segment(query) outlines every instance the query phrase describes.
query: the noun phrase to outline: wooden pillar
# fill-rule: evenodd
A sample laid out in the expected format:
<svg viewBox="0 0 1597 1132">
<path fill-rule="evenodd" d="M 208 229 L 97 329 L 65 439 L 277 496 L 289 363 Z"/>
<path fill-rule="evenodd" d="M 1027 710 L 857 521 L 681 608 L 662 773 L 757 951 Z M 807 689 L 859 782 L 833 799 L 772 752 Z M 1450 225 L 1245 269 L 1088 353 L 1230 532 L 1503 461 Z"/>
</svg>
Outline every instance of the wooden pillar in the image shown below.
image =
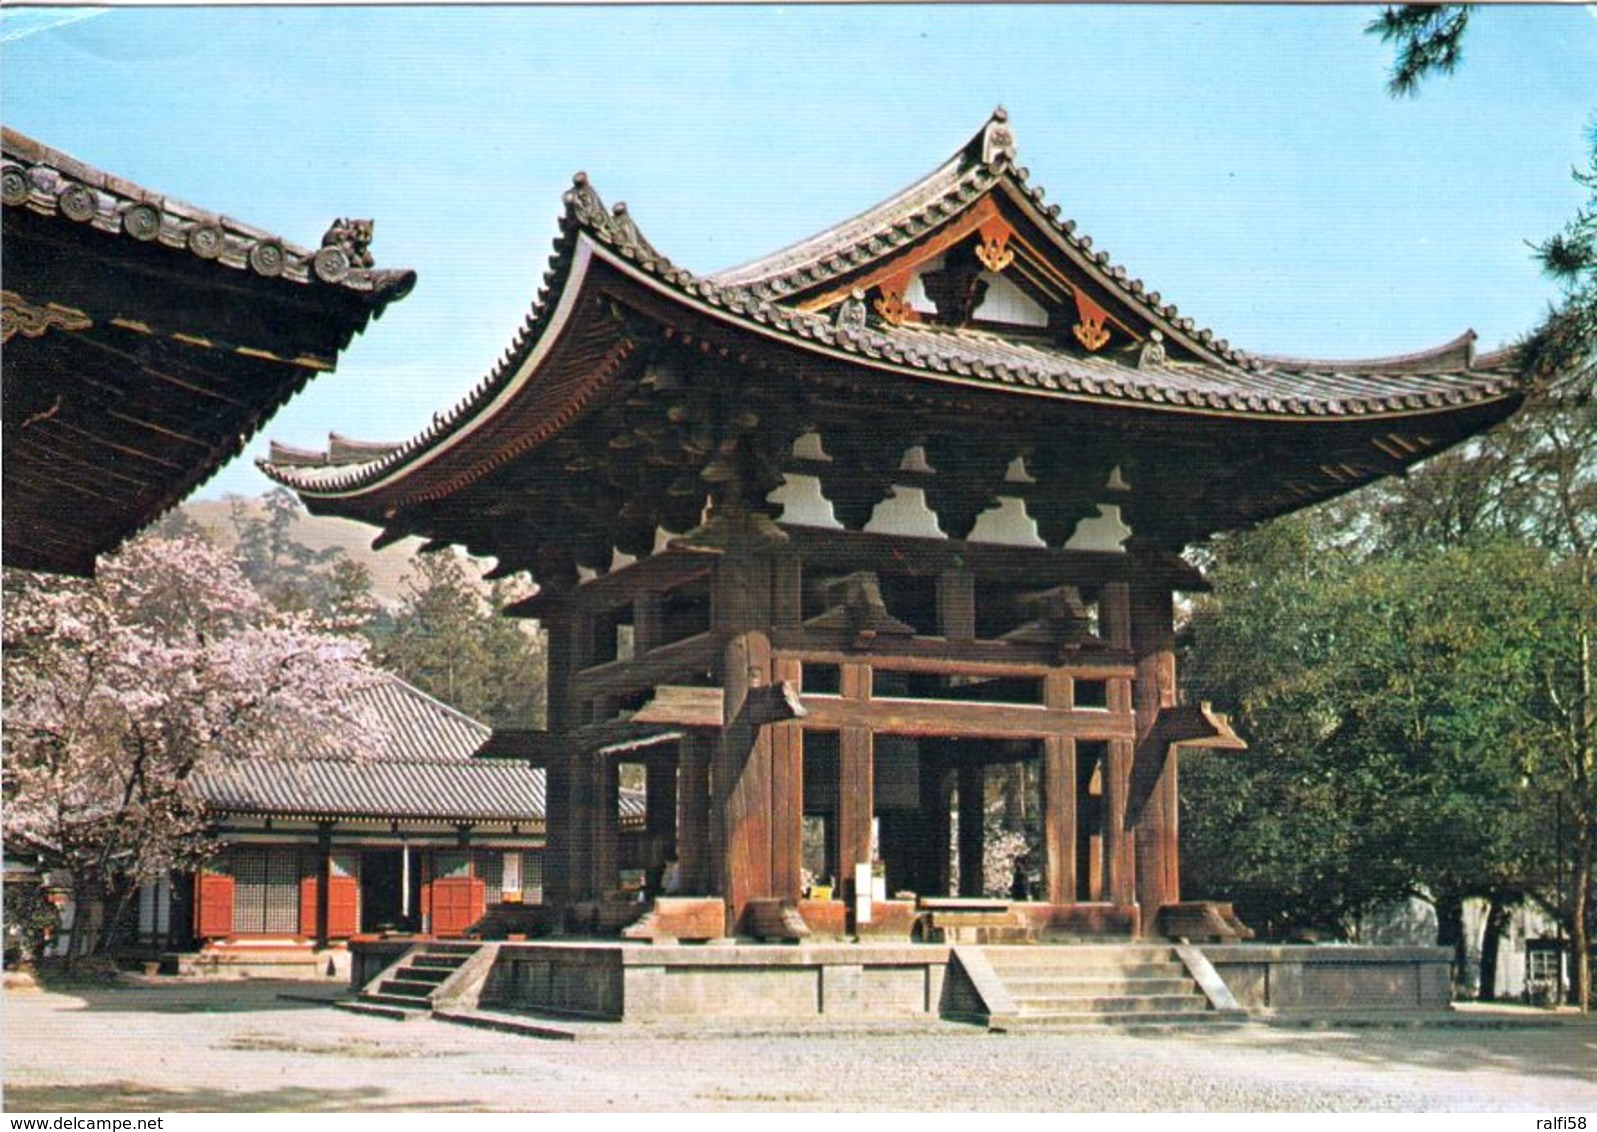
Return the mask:
<svg viewBox="0 0 1597 1132">
<path fill-rule="evenodd" d="M 985 766 L 980 764 L 961 764 L 958 769 L 958 816 L 959 896 L 983 896 L 984 883 Z"/>
<path fill-rule="evenodd" d="M 644 758 L 646 803 L 645 830 L 650 836 L 668 840 L 674 836 L 677 808 L 677 760 L 669 756 L 669 747 L 651 752 Z"/>
<path fill-rule="evenodd" d="M 676 840 L 682 893 L 701 895 L 710 893 L 710 766 L 715 744 L 710 736 L 699 733 L 689 733 L 681 740 L 677 797 Z"/>
<path fill-rule="evenodd" d="M 769 815 L 771 843 L 771 881 L 769 894 L 797 902 L 802 893 L 803 814 L 804 792 L 803 765 L 803 734 L 801 725 L 794 720 L 767 725 L 771 746 L 771 806 Z M 801 679 L 801 665 L 795 660 L 779 659 L 773 662 L 773 678 L 778 681 L 790 681 L 796 686 Z"/>
<path fill-rule="evenodd" d="M 1134 873 L 1135 864 L 1131 832 L 1125 824 L 1133 746 L 1128 740 L 1116 739 L 1107 743 L 1107 755 L 1102 773 L 1104 819 L 1103 824 L 1103 854 L 1104 874 L 1102 887 L 1104 898 L 1119 907 L 1135 903 L 1136 893 Z"/>
<path fill-rule="evenodd" d="M 950 895 L 950 861 L 951 847 L 950 796 L 952 789 L 951 769 L 939 762 L 923 761 L 920 780 L 920 814 L 924 836 L 922 863 L 916 884 L 921 892 L 939 895 Z"/>
<path fill-rule="evenodd" d="M 633 657 L 639 660 L 661 644 L 661 625 L 662 597 L 656 593 L 641 593 L 633 600 Z"/>
<path fill-rule="evenodd" d="M 974 577 L 967 569 L 946 570 L 938 576 L 936 594 L 939 632 L 948 640 L 964 642 L 974 640 L 976 635 L 976 621 Z"/>
<path fill-rule="evenodd" d="M 841 729 L 839 737 L 838 816 L 838 865 L 847 895 L 853 895 L 850 889 L 855 865 L 872 861 L 872 830 L 874 811 L 874 742 L 872 732 L 866 727 L 848 726 Z M 859 702 L 869 701 L 872 693 L 872 671 L 867 663 L 846 663 L 841 666 L 841 694 L 844 699 Z"/>
<path fill-rule="evenodd" d="M 1152 781 L 1152 792 L 1138 814 L 1134 831 L 1136 890 L 1146 932 L 1153 929 L 1159 908 L 1180 901 L 1177 759 L 1175 751 L 1153 735 L 1160 710 L 1176 703 L 1172 594 L 1166 585 L 1139 583 L 1132 587 L 1130 633 L 1136 673 L 1132 696 L 1137 742 L 1134 755 L 1137 779 Z"/>
<path fill-rule="evenodd" d="M 1109 742 L 1101 774 L 1103 817 L 1101 897 L 1121 907 L 1135 902 L 1135 856 L 1131 833 L 1126 824 L 1133 745 L 1123 739 Z M 1131 601 L 1129 584 L 1117 581 L 1104 584 L 1100 593 L 1100 618 L 1103 637 L 1112 648 L 1130 648 Z M 1126 692 L 1123 681 L 1110 680 L 1108 689 L 1110 711 L 1128 711 L 1130 706 L 1122 701 Z"/>
<path fill-rule="evenodd" d="M 770 559 L 752 554 L 728 552 L 716 566 L 713 587 L 713 619 L 724 640 L 721 671 L 724 720 L 712 768 L 712 846 L 715 888 L 728 902 L 728 933 L 735 935 L 750 898 L 772 895 L 772 728 L 749 723 L 744 711 L 749 692 L 772 681 L 772 661 L 769 634 Z"/>
<path fill-rule="evenodd" d="M 315 938 L 318 947 L 327 947 L 329 942 L 329 907 L 332 876 L 332 826 L 328 823 L 319 823 L 317 829 L 317 878 Z"/>
<path fill-rule="evenodd" d="M 589 758 L 589 772 L 594 786 L 592 863 L 589 884 L 589 894 L 594 897 L 615 890 L 619 882 L 620 851 L 619 838 L 619 759 L 614 755 L 595 754 Z"/>
<path fill-rule="evenodd" d="M 1077 872 L 1077 813 L 1076 798 L 1077 782 L 1075 741 L 1069 738 L 1055 736 L 1044 739 L 1043 784 L 1045 870 L 1046 898 L 1051 904 L 1067 904 L 1076 902 Z"/>
<path fill-rule="evenodd" d="M 1043 740 L 1042 781 L 1044 872 L 1046 899 L 1053 904 L 1073 903 L 1076 899 L 1077 781 L 1075 741 L 1067 737 L 1051 736 Z M 1055 671 L 1048 674 L 1044 682 L 1044 704 L 1050 708 L 1068 710 L 1073 706 L 1073 682 L 1066 673 Z"/>
<path fill-rule="evenodd" d="M 562 909 L 574 901 L 586 887 L 580 874 L 583 860 L 585 826 L 576 807 L 580 800 L 576 779 L 576 753 L 567 749 L 551 759 L 545 767 L 546 833 L 544 886 L 546 903 Z M 573 676 L 578 666 L 576 626 L 578 619 L 570 610 L 560 610 L 544 621 L 547 638 L 546 674 L 548 729 L 551 735 L 565 735 L 579 722 L 572 696 Z"/>
</svg>

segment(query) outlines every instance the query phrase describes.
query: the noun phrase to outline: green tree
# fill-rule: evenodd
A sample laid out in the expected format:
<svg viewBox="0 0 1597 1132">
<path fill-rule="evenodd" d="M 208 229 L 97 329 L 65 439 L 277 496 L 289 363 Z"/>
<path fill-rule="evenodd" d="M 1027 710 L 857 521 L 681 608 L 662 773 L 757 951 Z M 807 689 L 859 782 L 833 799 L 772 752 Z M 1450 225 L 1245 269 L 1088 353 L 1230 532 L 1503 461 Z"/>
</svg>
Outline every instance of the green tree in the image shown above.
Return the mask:
<svg viewBox="0 0 1597 1132">
<path fill-rule="evenodd" d="M 545 667 L 541 640 L 514 621 L 497 615 L 497 610 L 518 595 L 501 583 L 486 595 L 470 579 L 462 560 L 449 551 L 419 556 L 405 580 L 406 591 L 399 608 L 371 631 L 378 662 L 448 704 L 493 726 L 540 726 L 543 719 Z"/>
<path fill-rule="evenodd" d="M 1519 363 L 1530 401 L 1519 425 L 1527 435 L 1514 438 L 1510 458 L 1497 466 L 1463 469 L 1489 486 L 1483 498 L 1504 499 L 1512 486 L 1531 488 L 1519 497 L 1543 504 L 1529 508 L 1530 520 L 1515 522 L 1513 508 L 1506 513 L 1516 535 L 1560 551 L 1556 609 L 1570 636 L 1564 641 L 1547 641 L 1542 656 L 1549 744 L 1526 765 L 1572 820 L 1572 905 L 1558 910 L 1572 934 L 1576 1000 L 1587 1010 L 1592 996 L 1590 942 L 1593 914 L 1594 855 L 1597 851 L 1597 690 L 1594 685 L 1593 557 L 1597 550 L 1597 475 L 1593 475 L 1593 401 L 1597 386 L 1597 122 L 1588 129 L 1589 156 L 1585 168 L 1574 173 L 1589 198 L 1563 230 L 1534 247 L 1544 271 L 1561 286 L 1561 300 L 1519 348 Z M 1401 5 L 1387 8 L 1368 29 L 1397 48 L 1390 88 L 1394 94 L 1414 94 L 1430 74 L 1450 72 L 1459 61 L 1470 8 L 1458 5 Z"/>
<path fill-rule="evenodd" d="M 242 572 L 255 589 L 281 611 L 306 611 L 329 623 L 347 624 L 373 614 L 375 607 L 371 594 L 369 573 L 337 547 L 314 550 L 297 540 L 294 529 L 303 514 L 297 498 L 284 488 L 275 488 L 260 499 L 260 508 L 237 496 L 230 501 L 230 518 L 237 540 L 234 553 Z"/>
<path fill-rule="evenodd" d="M 1215 568 L 1216 591 L 1197 606 L 1190 628 L 1189 690 L 1234 710 L 1252 745 L 1249 753 L 1188 760 L 1188 874 L 1205 889 L 1227 891 L 1273 935 L 1306 929 L 1343 935 L 1359 912 L 1380 901 L 1421 894 L 1437 905 L 1443 940 L 1462 952 L 1462 902 L 1476 896 L 1507 907 L 1536 887 L 1548 831 L 1539 806 L 1527 805 L 1527 772 L 1551 735 L 1544 669 L 1561 642 L 1569 640 L 1570 610 L 1549 555 L 1538 548 L 1498 543 L 1454 547 L 1422 556 L 1367 555 L 1326 546 L 1325 515 L 1309 513 L 1221 543 Z"/>
</svg>

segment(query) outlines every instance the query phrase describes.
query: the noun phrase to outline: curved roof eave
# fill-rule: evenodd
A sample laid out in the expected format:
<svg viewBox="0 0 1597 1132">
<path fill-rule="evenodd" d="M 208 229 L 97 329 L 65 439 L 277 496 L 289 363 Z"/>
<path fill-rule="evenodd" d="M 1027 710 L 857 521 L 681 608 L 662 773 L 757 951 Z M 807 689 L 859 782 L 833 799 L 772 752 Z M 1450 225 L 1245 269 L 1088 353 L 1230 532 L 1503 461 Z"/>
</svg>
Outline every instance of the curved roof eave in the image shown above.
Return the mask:
<svg viewBox="0 0 1597 1132">
<path fill-rule="evenodd" d="M 537 375 L 579 309 L 595 260 L 691 313 L 787 347 L 913 378 L 1083 403 L 1127 403 L 1154 412 L 1248 417 L 1255 420 L 1366 419 L 1414 416 L 1461 405 L 1511 399 L 1517 394 L 1512 380 L 1500 371 L 1469 371 L 1467 364 L 1429 372 L 1424 364 L 1449 360 L 1463 338 L 1424 353 L 1362 363 L 1350 371 L 1277 359 L 1243 366 L 1173 363 L 1139 369 L 1103 360 L 1049 358 L 1044 351 L 980 335 L 906 328 L 862 329 L 781 303 L 721 276 L 700 277 L 675 266 L 644 239 L 621 203 L 608 210 L 580 172 L 565 197 L 566 208 L 543 286 L 518 335 L 499 363 L 465 398 L 416 437 L 399 445 L 363 445 L 373 458 L 353 460 L 347 441 L 342 454 L 279 448 L 285 459 L 257 461 L 266 475 L 312 499 L 369 499 L 419 469 L 443 460 L 519 399 Z M 989 134 L 1003 120 L 997 116 L 950 162 L 917 185 L 937 184 L 978 146 L 993 149 Z M 1149 305 L 1159 300 L 1154 292 L 1140 296 Z M 1055 225 L 1062 237 L 1071 237 L 1066 225 Z"/>
</svg>

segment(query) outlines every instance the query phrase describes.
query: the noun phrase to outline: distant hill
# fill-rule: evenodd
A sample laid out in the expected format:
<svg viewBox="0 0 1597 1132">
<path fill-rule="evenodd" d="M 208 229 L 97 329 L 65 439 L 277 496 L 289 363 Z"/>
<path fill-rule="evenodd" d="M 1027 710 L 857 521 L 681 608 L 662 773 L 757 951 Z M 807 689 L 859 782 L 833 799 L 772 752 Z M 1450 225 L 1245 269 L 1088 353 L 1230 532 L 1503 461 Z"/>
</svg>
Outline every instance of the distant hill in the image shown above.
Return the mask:
<svg viewBox="0 0 1597 1132">
<path fill-rule="evenodd" d="M 407 538 L 377 551 L 371 550 L 371 542 L 378 532 L 372 526 L 332 517 L 318 517 L 302 513 L 292 529 L 293 539 L 311 550 L 319 551 L 333 547 L 341 549 L 351 560 L 364 565 L 371 574 L 374 595 L 386 605 L 398 604 L 404 592 L 403 578 L 412 570 L 412 561 L 423 541 L 418 538 Z M 236 543 L 236 534 L 231 518 L 232 500 L 191 500 L 180 509 L 198 524 L 217 545 L 229 549 Z M 469 575 L 478 578 L 492 563 L 462 557 Z M 263 517 L 265 512 L 260 499 L 245 499 L 252 516 Z"/>
</svg>

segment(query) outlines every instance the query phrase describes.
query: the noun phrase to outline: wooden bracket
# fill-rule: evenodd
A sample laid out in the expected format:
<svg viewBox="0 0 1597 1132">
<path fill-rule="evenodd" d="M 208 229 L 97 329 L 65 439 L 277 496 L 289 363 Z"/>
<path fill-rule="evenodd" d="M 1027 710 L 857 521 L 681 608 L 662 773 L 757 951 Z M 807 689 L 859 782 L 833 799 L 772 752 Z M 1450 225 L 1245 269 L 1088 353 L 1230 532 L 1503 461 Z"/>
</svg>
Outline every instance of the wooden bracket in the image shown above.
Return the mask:
<svg viewBox="0 0 1597 1132">
<path fill-rule="evenodd" d="M 1138 745 L 1132 769 L 1126 813 L 1126 825 L 1136 825 L 1176 745 L 1208 749 L 1245 750 L 1248 746 L 1232 729 L 1225 716 L 1215 713 L 1208 703 L 1167 706 L 1161 708 L 1152 729 Z"/>
</svg>

